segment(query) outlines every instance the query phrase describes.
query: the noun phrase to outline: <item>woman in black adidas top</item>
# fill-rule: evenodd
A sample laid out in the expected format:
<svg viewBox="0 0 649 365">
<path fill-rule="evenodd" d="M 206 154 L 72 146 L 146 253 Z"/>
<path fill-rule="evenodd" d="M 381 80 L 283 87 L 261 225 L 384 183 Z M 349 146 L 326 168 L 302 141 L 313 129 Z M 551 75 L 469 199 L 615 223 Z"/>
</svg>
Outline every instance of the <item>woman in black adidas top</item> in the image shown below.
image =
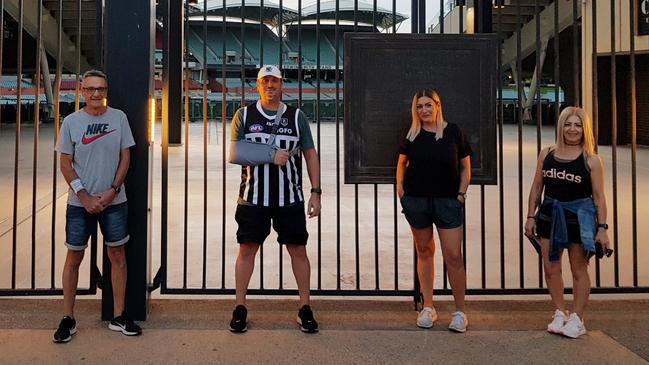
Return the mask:
<svg viewBox="0 0 649 365">
<path fill-rule="evenodd" d="M 604 174 L 601 159 L 594 152 L 594 139 L 590 119 L 583 109 L 576 107 L 567 107 L 561 113 L 557 123 L 557 136 L 555 145 L 541 151 L 529 196 L 527 220 L 525 226 L 525 234 L 529 237 L 540 237 L 545 276 L 549 291 L 556 309 L 552 321 L 547 328 L 548 332 L 576 338 L 584 334 L 586 329 L 583 323 L 583 313 L 587 303 L 590 290 L 590 280 L 588 272 L 588 259 L 595 251 L 595 242 L 600 242 L 605 249 L 609 248 L 606 202 L 604 192 Z M 573 311 L 569 316 L 563 296 L 564 288 L 561 270 L 561 256 L 564 248 L 567 248 L 573 279 Z"/>
<path fill-rule="evenodd" d="M 461 249 L 464 219 L 464 204 L 470 179 L 470 159 L 471 149 L 463 133 L 457 125 L 446 121 L 443 116 L 440 97 L 434 90 L 426 89 L 416 93 L 412 101 L 412 124 L 402 143 L 397 167 L 396 180 L 397 190 L 407 220 L 411 227 L 418 258 L 417 267 L 423 298 L 423 308 L 417 319 L 417 326 L 424 328 L 430 328 L 437 317 L 433 304 L 434 256 L 435 244 L 433 236 L 433 224 L 437 227 L 444 259 L 456 306 L 456 310 L 453 314 L 449 329 L 458 332 L 465 332 L 468 324 L 464 309 L 464 301 L 466 277 Z"/>
</svg>

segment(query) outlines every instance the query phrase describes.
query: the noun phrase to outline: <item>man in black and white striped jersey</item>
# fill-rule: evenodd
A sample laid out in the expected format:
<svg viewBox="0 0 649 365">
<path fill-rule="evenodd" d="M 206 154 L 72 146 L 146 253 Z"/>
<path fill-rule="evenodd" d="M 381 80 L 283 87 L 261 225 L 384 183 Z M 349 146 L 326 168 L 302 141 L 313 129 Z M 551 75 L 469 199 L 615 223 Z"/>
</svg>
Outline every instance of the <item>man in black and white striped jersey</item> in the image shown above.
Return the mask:
<svg viewBox="0 0 649 365">
<path fill-rule="evenodd" d="M 242 166 L 241 182 L 235 218 L 238 224 L 237 237 L 239 249 L 235 272 L 236 288 L 236 305 L 230 326 L 232 332 L 246 332 L 247 326 L 246 291 L 253 272 L 256 253 L 270 232 L 271 223 L 278 236 L 278 242 L 287 247 L 299 292 L 299 307 L 297 321 L 302 331 L 310 333 L 318 332 L 318 327 L 309 304 L 310 264 L 306 250 L 308 235 L 306 228 L 305 199 L 302 190 L 302 156 L 303 154 L 312 188 L 306 209 L 310 218 L 318 216 L 321 208 L 320 169 L 318 156 L 314 146 L 312 135 L 304 113 L 299 109 L 281 104 L 282 86 L 282 72 L 274 65 L 260 67 L 257 79 L 257 87 L 260 97 L 258 101 L 237 110 L 231 124 L 231 143 L 244 140 L 266 143 L 271 136 L 277 112 L 282 112 L 274 141 L 276 149 L 272 162 L 250 166 Z"/>
</svg>

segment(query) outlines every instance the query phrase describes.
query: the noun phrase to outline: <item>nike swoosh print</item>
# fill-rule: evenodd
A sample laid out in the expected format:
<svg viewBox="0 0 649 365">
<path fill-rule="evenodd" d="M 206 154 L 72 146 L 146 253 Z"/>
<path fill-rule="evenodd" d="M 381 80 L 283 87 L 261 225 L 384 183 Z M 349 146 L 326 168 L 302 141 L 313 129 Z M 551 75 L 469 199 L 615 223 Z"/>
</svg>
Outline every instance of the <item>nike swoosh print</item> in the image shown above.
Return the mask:
<svg viewBox="0 0 649 365">
<path fill-rule="evenodd" d="M 81 141 L 83 145 L 88 144 L 98 139 L 115 131 L 117 129 L 115 129 L 90 137 L 86 137 L 85 132 L 84 135 L 82 136 L 82 140 Z"/>
</svg>

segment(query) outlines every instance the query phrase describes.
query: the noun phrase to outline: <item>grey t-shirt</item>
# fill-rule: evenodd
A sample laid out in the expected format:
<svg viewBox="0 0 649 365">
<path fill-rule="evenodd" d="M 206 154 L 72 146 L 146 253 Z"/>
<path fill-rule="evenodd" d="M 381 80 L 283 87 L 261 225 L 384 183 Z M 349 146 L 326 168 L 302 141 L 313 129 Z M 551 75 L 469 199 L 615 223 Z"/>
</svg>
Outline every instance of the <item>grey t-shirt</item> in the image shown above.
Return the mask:
<svg viewBox="0 0 649 365">
<path fill-rule="evenodd" d="M 91 194 L 98 194 L 111 188 L 119 163 L 121 150 L 135 145 L 126 114 L 120 110 L 108 107 L 105 113 L 98 116 L 94 116 L 87 113 L 82 109 L 66 117 L 61 127 L 55 151 L 73 156 L 73 168 L 79 177 L 85 188 Z M 82 207 L 83 205 L 72 189 L 69 189 L 67 204 Z M 120 191 L 110 205 L 120 204 L 127 200 L 124 187 Z"/>
</svg>

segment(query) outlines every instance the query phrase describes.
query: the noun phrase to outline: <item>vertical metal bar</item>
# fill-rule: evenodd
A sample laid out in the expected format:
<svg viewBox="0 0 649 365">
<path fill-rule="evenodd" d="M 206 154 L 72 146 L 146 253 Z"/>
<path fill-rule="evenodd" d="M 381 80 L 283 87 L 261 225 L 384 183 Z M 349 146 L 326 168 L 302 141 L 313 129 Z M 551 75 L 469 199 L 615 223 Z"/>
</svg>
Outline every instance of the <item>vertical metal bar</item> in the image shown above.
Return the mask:
<svg viewBox="0 0 649 365">
<path fill-rule="evenodd" d="M 2 62 L 4 54 L 3 51 L 4 44 L 4 0 L 0 0 L 0 25 L 3 25 L 3 26 L 0 26 L 0 78 L 2 75 Z M 2 127 L 2 113 L 0 112 L 0 127 Z M 1 112 L 1 104 L 0 106 L 0 110 Z"/>
<path fill-rule="evenodd" d="M 573 22 L 572 26 L 573 44 L 573 81 L 575 96 L 575 106 L 581 106 L 580 79 L 580 71 L 579 73 L 580 65 L 580 47 L 576 46 L 580 43 L 580 34 L 578 31 L 579 20 L 578 13 L 578 0 L 572 0 L 573 9 Z M 613 26 L 614 23 L 610 24 Z"/>
<path fill-rule="evenodd" d="M 444 26 L 444 0 L 440 0 L 439 9 L 439 24 L 440 34 L 445 33 Z M 421 33 L 422 31 L 423 30 L 419 29 L 418 28 L 417 33 Z M 421 9 L 418 9 L 418 15 L 420 11 L 421 13 Z M 413 21 L 417 21 L 418 20 L 413 18 L 412 22 Z"/>
<path fill-rule="evenodd" d="M 444 1 L 440 0 L 440 35 L 445 33 L 444 25 L 445 21 L 444 12 Z M 442 276 L 443 288 L 444 290 L 448 289 L 447 268 L 445 261 L 443 259 L 442 264 Z M 418 7 L 418 17 L 420 17 L 421 12 L 426 10 L 421 8 L 421 1 Z M 418 27 L 418 33 L 422 33 L 422 29 Z"/>
<path fill-rule="evenodd" d="M 223 139 L 222 148 L 222 161 L 226 161 L 226 142 L 227 138 L 226 127 L 226 123 L 227 101 L 226 94 L 228 90 L 226 82 L 226 30 L 227 26 L 226 19 L 226 8 L 227 10 L 226 0 L 223 0 L 222 5 L 223 12 L 222 19 L 222 65 L 221 69 L 222 89 L 222 101 L 221 106 L 222 110 L 221 115 Z M 222 165 L 222 223 L 221 263 L 221 288 L 225 289 L 225 266 L 226 244 L 226 207 L 227 209 L 226 200 L 226 165 L 224 162 Z"/>
<path fill-rule="evenodd" d="M 502 42 L 500 42 L 497 57 L 497 73 L 499 77 L 498 88 L 498 163 L 499 167 L 498 171 L 499 179 L 499 228 L 500 240 L 499 245 L 500 283 L 500 288 L 505 289 L 505 274 L 506 270 L 505 261 L 505 241 L 504 218 L 504 174 L 503 172 L 504 166 L 503 117 L 503 78 L 504 77 L 502 65 Z M 503 40 L 502 25 L 502 5 L 497 8 L 498 36 L 499 39 Z"/>
<path fill-rule="evenodd" d="M 463 29 L 464 25 L 464 2 L 465 1 L 461 0 L 459 2 L 458 0 L 459 10 L 459 27 L 458 34 L 462 34 L 464 33 Z"/>
<path fill-rule="evenodd" d="M 393 204 L 394 226 L 394 289 L 399 291 L 399 267 L 398 244 L 399 240 L 398 231 L 398 202 L 397 195 L 396 182 L 393 186 Z M 396 32 L 396 0 L 392 0 L 392 33 L 395 34 Z"/>
<path fill-rule="evenodd" d="M 554 33 L 553 37 L 554 53 L 554 73 L 555 95 L 555 119 L 554 117 L 555 133 L 556 131 L 556 123 L 559 117 L 561 104 L 560 99 L 560 80 L 559 65 L 560 61 L 559 46 L 559 1 L 554 1 Z"/>
<path fill-rule="evenodd" d="M 374 247 L 375 275 L 375 289 L 378 290 L 380 289 L 379 260 L 379 244 L 378 221 L 378 185 L 374 183 Z M 373 9 L 372 18 L 373 32 L 377 32 L 376 14 L 377 12 L 377 4 L 376 0 L 373 0 Z"/>
<path fill-rule="evenodd" d="M 339 20 L 339 0 L 335 0 L 335 5 L 335 110 L 336 140 L 335 144 L 336 152 L 336 232 L 336 274 L 337 272 L 336 288 L 340 291 L 341 269 L 341 245 L 340 224 L 341 220 L 340 207 L 340 127 L 340 117 L 339 102 L 340 104 L 339 69 L 340 65 L 339 58 L 339 29 L 340 25 Z"/>
<path fill-rule="evenodd" d="M 261 68 L 264 64 L 264 26 L 265 28 L 264 21 L 264 0 L 259 1 L 259 67 Z M 265 245 L 261 245 L 262 247 Z"/>
<path fill-rule="evenodd" d="M 356 284 L 356 289 L 359 290 L 360 288 L 360 281 L 361 277 L 360 272 L 360 246 L 359 223 L 359 188 L 357 183 L 354 186 L 354 215 L 355 229 L 354 233 L 355 241 L 355 262 Z M 353 12 L 354 26 L 353 30 L 356 34 L 358 25 L 358 0 L 354 0 L 354 10 Z"/>
<path fill-rule="evenodd" d="M 595 144 L 595 148 L 596 152 L 599 142 L 599 137 L 598 104 L 598 66 L 597 43 L 597 12 L 596 1 L 592 1 L 592 16 L 591 14 L 592 21 L 592 76 L 592 104 L 593 106 L 591 115 L 592 119 Z"/>
<path fill-rule="evenodd" d="M 637 220 L 637 152 L 637 126 L 636 75 L 635 52 L 635 4 L 633 0 L 629 0 L 630 14 L 630 81 L 631 103 L 631 150 L 632 196 L 632 246 L 633 268 L 633 286 L 638 287 L 638 263 Z"/>
<path fill-rule="evenodd" d="M 302 60 L 303 59 L 302 52 L 302 41 L 301 37 L 302 19 L 302 0 L 298 0 L 298 19 L 297 17 L 298 25 L 297 35 L 298 39 L 298 104 L 301 109 L 302 107 L 302 101 L 303 103 L 302 96 L 303 90 L 302 81 L 303 77 Z"/>
<path fill-rule="evenodd" d="M 39 125 L 40 121 L 40 88 L 41 58 L 41 51 L 42 9 L 42 0 L 38 0 L 37 33 L 36 39 L 35 78 L 34 126 L 33 155 L 32 195 L 31 226 L 31 288 L 35 290 L 35 274 L 36 240 L 36 206 L 37 184 L 38 152 Z"/>
<path fill-rule="evenodd" d="M 171 24 L 170 16 L 171 12 L 171 0 L 167 0 L 162 3 L 164 6 L 163 14 L 165 14 L 163 30 L 163 48 L 162 99 L 161 143 L 161 212 L 160 221 L 161 258 L 160 271 L 162 276 L 161 291 L 162 293 L 167 287 L 166 277 L 167 267 L 168 232 L 167 224 L 168 220 L 168 156 L 170 116 L 172 115 L 171 108 L 170 72 L 172 63 L 170 59 L 171 49 L 171 33 L 169 29 Z"/>
<path fill-rule="evenodd" d="M 241 36 L 241 56 L 240 73 L 241 79 L 240 77 L 241 85 L 241 107 L 246 107 L 245 90 L 245 61 L 246 57 L 245 40 L 245 10 L 246 6 L 245 4 L 245 0 L 241 0 L 241 28 L 240 32 Z"/>
<path fill-rule="evenodd" d="M 60 89 L 62 70 L 62 0 L 59 0 L 56 14 L 57 18 L 57 43 L 56 70 L 54 90 L 55 105 L 54 126 L 54 146 L 57 142 L 60 122 Z M 56 151 L 52 151 L 53 158 L 52 167 L 52 199 L 51 240 L 50 247 L 51 251 L 50 272 L 50 288 L 54 289 L 55 285 L 56 233 L 57 181 L 58 173 L 58 155 Z"/>
<path fill-rule="evenodd" d="M 524 91 L 522 83 L 522 57 L 521 50 L 522 34 L 521 36 L 522 27 L 521 6 L 519 1 L 516 6 L 516 17 L 517 21 L 516 38 L 516 53 L 517 57 L 516 64 L 516 82 L 518 95 L 517 100 L 517 115 L 518 137 L 518 227 L 519 255 L 519 286 L 524 289 L 524 266 L 523 243 L 523 236 L 522 232 L 523 224 L 522 220 L 523 212 L 523 197 L 522 178 L 523 174 L 522 133 L 523 106 L 522 102 Z"/>
<path fill-rule="evenodd" d="M 19 158 L 20 143 L 21 121 L 22 97 L 22 60 L 23 47 L 24 5 L 23 0 L 19 0 L 18 29 L 17 58 L 17 94 L 16 113 L 15 136 L 14 171 L 13 221 L 12 224 L 12 271 L 11 288 L 16 289 L 16 267 L 17 245 L 17 214 L 18 192 L 18 180 Z"/>
<path fill-rule="evenodd" d="M 207 92 L 208 84 L 208 69 L 207 46 L 207 1 L 203 1 L 203 6 L 203 88 L 202 112 L 203 120 L 203 260 L 202 264 L 203 268 L 202 277 L 202 288 L 206 289 L 207 261 L 207 246 L 208 218 L 207 220 L 208 212 L 207 184 L 208 144 L 208 118 L 207 114 L 208 110 Z"/>
<path fill-rule="evenodd" d="M 317 151 L 321 151 L 321 127 L 320 114 L 321 100 L 320 96 L 321 92 L 321 75 L 320 71 L 321 65 L 321 56 L 320 25 L 320 16 L 321 4 L 320 0 L 317 0 L 316 6 L 317 10 L 316 19 L 316 80 L 317 83 L 316 88 L 316 111 L 317 139 L 316 146 L 317 144 Z M 321 226 L 321 219 L 322 215 L 318 215 L 318 230 L 317 253 L 318 260 L 317 273 L 317 288 L 321 289 L 322 274 L 321 276 L 322 261 Z"/>
<path fill-rule="evenodd" d="M 535 43 L 536 51 L 536 90 L 536 119 L 537 145 L 536 151 L 538 156 L 541 150 L 542 117 L 541 92 L 541 78 L 542 74 L 541 55 L 541 38 L 540 7 L 539 0 L 535 0 L 535 37 L 536 35 Z M 538 286 L 543 288 L 543 265 L 542 256 L 538 254 L 538 260 L 537 264 L 538 268 Z M 534 97 L 531 94 L 530 97 Z"/>
<path fill-rule="evenodd" d="M 374 183 L 374 254 L 375 276 L 375 289 L 378 290 L 380 289 L 380 285 L 379 280 L 380 279 L 379 272 L 379 239 L 378 234 L 379 236 L 378 229 L 378 185 Z"/>
<path fill-rule="evenodd" d="M 486 229 L 485 198 L 485 188 L 482 183 L 480 186 L 480 208 L 481 230 L 481 286 L 483 289 L 486 288 Z"/>
<path fill-rule="evenodd" d="M 278 56 L 278 66 L 281 71 L 282 67 L 283 32 L 282 28 L 283 14 L 283 1 L 281 0 L 279 2 L 279 15 L 278 30 L 279 40 L 278 45 L 279 49 Z M 279 289 L 283 289 L 283 251 L 281 245 L 279 245 Z M 318 254 L 318 277 L 320 277 L 320 254 Z M 320 285 L 317 286 L 320 288 Z M 319 151 L 319 144 L 318 149 Z M 319 244 L 318 247 L 319 250 Z"/>
<path fill-rule="evenodd" d="M 189 29 L 188 22 L 189 3 L 184 1 L 183 28 L 183 69 L 184 113 L 184 181 L 183 193 L 184 195 L 183 210 L 183 288 L 187 288 L 188 234 L 188 174 L 189 152 L 189 79 L 190 79 L 188 63 L 188 57 L 189 53 L 187 40 Z"/>
<path fill-rule="evenodd" d="M 260 67 L 264 66 L 263 59 L 263 36 L 264 24 L 263 20 L 264 0 L 261 0 L 260 3 Z M 260 253 L 260 267 L 259 271 L 260 279 L 260 289 L 264 289 L 264 245 L 262 244 L 259 249 Z"/>
<path fill-rule="evenodd" d="M 614 250 L 618 253 L 618 223 L 617 180 L 617 101 L 616 56 L 616 34 L 615 27 L 616 21 L 615 4 L 615 0 L 611 0 L 611 14 L 610 21 L 612 26 L 611 29 L 611 120 L 612 124 L 611 131 L 612 173 L 613 214 L 613 238 Z M 614 283 L 617 288 L 619 285 L 619 255 L 614 255 Z"/>
<path fill-rule="evenodd" d="M 76 43 L 75 47 L 76 47 L 76 75 L 75 98 L 75 111 L 78 111 L 80 107 L 80 95 L 81 73 L 81 44 L 82 12 L 82 0 L 77 0 L 77 22 L 76 37 L 75 41 Z"/>
</svg>

